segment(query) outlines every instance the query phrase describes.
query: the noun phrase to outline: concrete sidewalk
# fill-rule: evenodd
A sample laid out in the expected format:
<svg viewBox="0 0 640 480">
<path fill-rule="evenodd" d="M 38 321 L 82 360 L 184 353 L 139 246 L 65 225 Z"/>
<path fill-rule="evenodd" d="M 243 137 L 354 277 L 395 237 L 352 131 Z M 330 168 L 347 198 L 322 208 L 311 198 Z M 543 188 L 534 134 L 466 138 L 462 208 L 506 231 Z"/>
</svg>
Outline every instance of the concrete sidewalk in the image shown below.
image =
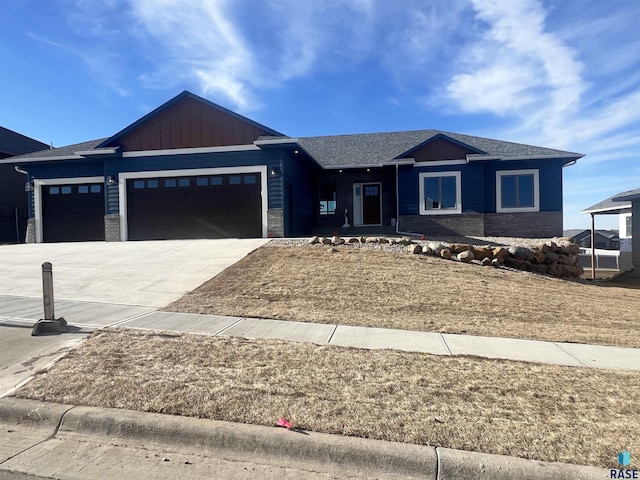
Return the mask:
<svg viewBox="0 0 640 480">
<path fill-rule="evenodd" d="M 67 319 L 70 325 L 81 328 L 86 333 L 101 327 L 116 326 L 137 329 L 147 329 L 211 335 L 238 336 L 248 338 L 265 338 L 370 349 L 390 349 L 444 355 L 470 355 L 482 357 L 571 366 L 640 371 L 640 349 L 609 346 L 465 335 L 443 334 L 435 332 L 423 332 L 330 324 L 324 324 L 255 318 L 164 312 L 147 307 L 83 302 L 60 301 L 56 303 L 56 312 Z M 0 295 L 0 327 L 4 324 L 31 324 L 40 318 L 41 306 L 39 299 Z"/>
<path fill-rule="evenodd" d="M 0 399 L 0 478 L 24 478 L 29 475 L 39 478 L 76 479 L 95 478 L 100 480 L 127 478 L 188 479 L 211 478 L 267 479 L 294 478 L 305 479 L 356 478 L 444 480 L 449 479 L 504 480 L 517 478 L 558 480 L 563 479 L 577 479 L 586 480 L 607 478 L 608 471 L 600 468 L 538 461 L 436 447 L 383 441 L 286 429 L 113 409 L 55 404 L 11 398 Z"/>
<path fill-rule="evenodd" d="M 640 371 L 640 349 L 608 346 L 464 335 L 459 335 L 376 328 L 252 318 L 161 312 L 156 311 L 118 324 L 128 328 L 164 330 L 189 333 L 236 336 L 248 338 L 266 338 L 371 349 L 390 349 L 444 355 L 471 355 L 488 358 L 505 359 L 579 367 L 632 370 Z"/>
</svg>

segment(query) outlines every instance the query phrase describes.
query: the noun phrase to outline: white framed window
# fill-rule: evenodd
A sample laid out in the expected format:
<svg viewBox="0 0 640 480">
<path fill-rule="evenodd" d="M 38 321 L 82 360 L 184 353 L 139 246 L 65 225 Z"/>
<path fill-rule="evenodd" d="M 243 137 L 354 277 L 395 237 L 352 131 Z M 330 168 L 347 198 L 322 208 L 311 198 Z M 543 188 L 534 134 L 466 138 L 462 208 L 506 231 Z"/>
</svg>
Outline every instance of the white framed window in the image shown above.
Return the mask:
<svg viewBox="0 0 640 480">
<path fill-rule="evenodd" d="M 419 210 L 421 215 L 458 214 L 462 213 L 461 190 L 461 171 L 453 172 L 424 172 L 419 174 L 419 196 L 420 208 Z"/>
<path fill-rule="evenodd" d="M 537 212 L 540 210 L 539 205 L 539 172 L 536 168 L 526 170 L 508 170 L 496 172 L 496 210 L 498 213 L 509 212 Z"/>
</svg>

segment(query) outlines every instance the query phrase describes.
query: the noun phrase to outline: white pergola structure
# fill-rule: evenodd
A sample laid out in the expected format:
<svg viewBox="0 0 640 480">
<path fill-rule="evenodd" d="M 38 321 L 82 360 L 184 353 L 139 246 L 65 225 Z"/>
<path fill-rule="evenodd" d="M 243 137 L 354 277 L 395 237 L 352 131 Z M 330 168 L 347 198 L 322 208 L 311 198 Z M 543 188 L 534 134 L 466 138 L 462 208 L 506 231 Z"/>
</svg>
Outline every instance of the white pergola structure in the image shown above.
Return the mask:
<svg viewBox="0 0 640 480">
<path fill-rule="evenodd" d="M 631 213 L 632 217 L 637 210 L 636 221 L 632 221 L 632 230 L 631 259 L 633 267 L 640 267 L 640 189 L 636 190 L 621 192 L 585 209 L 580 213 L 591 214 L 591 273 L 592 279 L 595 279 L 596 262 L 595 257 L 595 247 L 594 243 L 595 235 L 595 215 L 618 215 L 627 213 Z"/>
</svg>

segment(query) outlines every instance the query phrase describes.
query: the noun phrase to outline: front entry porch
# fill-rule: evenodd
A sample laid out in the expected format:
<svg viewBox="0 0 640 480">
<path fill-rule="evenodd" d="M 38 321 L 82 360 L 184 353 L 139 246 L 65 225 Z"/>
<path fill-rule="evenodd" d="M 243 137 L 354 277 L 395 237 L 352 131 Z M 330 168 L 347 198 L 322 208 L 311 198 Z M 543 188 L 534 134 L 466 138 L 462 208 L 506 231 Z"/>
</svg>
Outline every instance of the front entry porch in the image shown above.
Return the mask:
<svg viewBox="0 0 640 480">
<path fill-rule="evenodd" d="M 335 233 L 342 235 L 355 235 L 394 234 L 397 209 L 396 204 L 395 171 L 394 167 L 379 167 L 377 168 L 343 169 L 326 170 L 320 173 L 317 179 L 317 207 L 312 233 L 318 235 L 331 235 Z"/>
</svg>

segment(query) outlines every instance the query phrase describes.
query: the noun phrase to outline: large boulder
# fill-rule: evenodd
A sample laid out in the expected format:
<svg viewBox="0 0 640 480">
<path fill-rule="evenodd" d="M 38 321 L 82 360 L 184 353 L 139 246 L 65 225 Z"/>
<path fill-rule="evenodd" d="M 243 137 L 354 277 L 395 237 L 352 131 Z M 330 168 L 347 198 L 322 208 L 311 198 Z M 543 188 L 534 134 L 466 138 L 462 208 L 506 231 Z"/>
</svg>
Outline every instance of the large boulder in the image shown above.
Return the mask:
<svg viewBox="0 0 640 480">
<path fill-rule="evenodd" d="M 545 253 L 545 263 L 556 263 L 558 260 L 558 254 L 550 250 Z"/>
<path fill-rule="evenodd" d="M 468 263 L 475 259 L 474 253 L 470 250 L 465 250 L 457 255 L 457 259 L 462 262 Z"/>
<path fill-rule="evenodd" d="M 449 245 L 449 249 L 450 249 L 452 254 L 458 254 L 472 249 L 471 245 L 467 244 L 457 243 L 452 243 Z"/>
<path fill-rule="evenodd" d="M 334 245 L 341 245 L 345 243 L 345 240 L 340 237 L 341 236 L 335 235 L 334 235 L 331 240 L 331 243 Z"/>
<path fill-rule="evenodd" d="M 318 244 L 320 241 L 318 236 L 313 236 L 309 241 L 308 243 L 311 244 Z"/>
<path fill-rule="evenodd" d="M 551 246 L 544 242 L 539 242 L 541 243 L 536 244 L 534 248 L 534 250 L 541 251 L 539 252 L 545 253 L 549 251 L 550 251 Z"/>
<path fill-rule="evenodd" d="M 533 253 L 529 248 L 521 246 L 512 246 L 508 248 L 509 254 L 516 258 L 524 260 L 530 262 L 534 261 L 534 257 Z"/>
<path fill-rule="evenodd" d="M 377 237 L 366 237 L 364 243 L 379 243 L 379 238 Z"/>
<path fill-rule="evenodd" d="M 331 240 L 331 239 L 324 237 L 320 237 L 318 242 L 324 245 L 330 245 L 332 243 Z"/>
<path fill-rule="evenodd" d="M 414 243 L 411 238 L 407 236 L 403 236 L 398 240 L 398 244 L 406 246 L 411 244 Z"/>
<path fill-rule="evenodd" d="M 545 263 L 546 259 L 546 255 L 542 251 L 536 250 L 532 252 L 536 263 Z"/>
<path fill-rule="evenodd" d="M 544 242 L 545 246 L 547 247 L 547 251 L 545 251 L 545 253 L 549 252 L 553 252 L 554 253 L 558 252 L 559 248 L 555 241 L 551 240 Z"/>
<path fill-rule="evenodd" d="M 494 259 L 498 260 L 498 263 L 503 264 L 506 259 L 509 255 L 509 251 L 506 248 L 502 247 L 495 247 L 492 252 Z"/>
<path fill-rule="evenodd" d="M 439 252 L 440 256 L 445 259 L 450 260 L 452 255 L 451 250 L 448 248 L 442 248 Z"/>
<path fill-rule="evenodd" d="M 431 241 L 433 242 L 428 242 L 427 245 L 435 254 L 440 254 L 440 252 L 446 247 L 440 242 L 435 242 Z"/>
<path fill-rule="evenodd" d="M 548 265 L 548 269 L 547 273 L 552 276 L 559 277 L 562 275 L 562 265 L 561 265 L 557 263 L 553 263 Z"/>
<path fill-rule="evenodd" d="M 518 258 L 510 256 L 505 259 L 504 265 L 510 268 L 527 271 L 531 270 L 532 263 L 519 257 Z"/>
<path fill-rule="evenodd" d="M 474 247 L 472 251 L 476 260 L 482 260 L 486 258 L 490 258 L 493 256 L 491 247 L 487 246 L 482 246 L 478 247 Z"/>
<path fill-rule="evenodd" d="M 422 248 L 421 245 L 417 244 L 411 244 L 413 245 L 409 245 L 408 248 L 409 253 L 414 254 L 418 254 L 422 252 Z"/>
</svg>

